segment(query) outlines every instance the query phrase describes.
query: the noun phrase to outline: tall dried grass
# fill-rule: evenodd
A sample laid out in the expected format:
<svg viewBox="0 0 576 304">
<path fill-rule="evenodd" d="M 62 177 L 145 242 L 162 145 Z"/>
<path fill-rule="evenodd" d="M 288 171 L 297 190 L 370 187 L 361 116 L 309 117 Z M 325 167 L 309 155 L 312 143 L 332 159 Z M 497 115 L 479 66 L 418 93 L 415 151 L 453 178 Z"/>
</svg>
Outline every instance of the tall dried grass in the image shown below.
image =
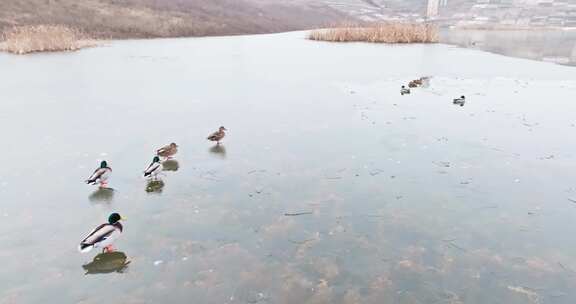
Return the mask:
<svg viewBox="0 0 576 304">
<path fill-rule="evenodd" d="M 1 35 L 0 50 L 17 54 L 24 54 L 36 52 L 74 51 L 82 48 L 94 45 L 94 41 L 89 40 L 81 31 L 62 25 L 30 25 L 28 26 L 18 26 L 5 30 Z"/>
<path fill-rule="evenodd" d="M 312 40 L 336 42 L 362 42 L 385 43 L 434 43 L 438 42 L 438 29 L 435 25 L 420 23 L 387 22 L 385 23 L 355 24 L 347 24 L 340 26 L 323 29 L 312 30 L 308 35 L 308 39 Z"/>
</svg>

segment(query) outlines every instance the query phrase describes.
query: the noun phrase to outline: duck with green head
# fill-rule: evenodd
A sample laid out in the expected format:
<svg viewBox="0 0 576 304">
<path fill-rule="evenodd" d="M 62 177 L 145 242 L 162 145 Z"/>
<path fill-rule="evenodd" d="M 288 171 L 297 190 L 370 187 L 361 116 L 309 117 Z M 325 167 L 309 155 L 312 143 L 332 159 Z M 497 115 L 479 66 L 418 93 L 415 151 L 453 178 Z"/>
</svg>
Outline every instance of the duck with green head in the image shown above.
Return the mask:
<svg viewBox="0 0 576 304">
<path fill-rule="evenodd" d="M 119 222 L 126 219 L 116 213 L 112 213 L 109 217 L 107 223 L 102 224 L 98 226 L 89 233 L 80 243 L 78 247 L 78 250 L 83 253 L 91 251 L 94 248 L 102 248 L 103 252 L 110 252 L 114 251 L 113 242 L 122 234 L 123 230 L 123 225 Z"/>
<path fill-rule="evenodd" d="M 163 167 L 159 157 L 155 156 L 152 161 L 144 172 L 144 177 L 151 177 L 156 178 L 162 171 Z"/>
<path fill-rule="evenodd" d="M 407 88 L 403 85 L 402 84 L 401 89 L 400 91 L 401 95 L 410 94 L 410 92 L 411 92 L 409 88 Z"/>
<path fill-rule="evenodd" d="M 100 167 L 96 169 L 93 173 L 85 182 L 88 184 L 94 185 L 98 183 L 100 184 L 100 188 L 107 188 L 108 182 L 108 180 L 111 174 L 112 170 L 108 165 L 106 161 L 102 161 L 100 164 Z"/>
<path fill-rule="evenodd" d="M 453 104 L 457 105 L 464 106 L 465 102 L 465 96 L 463 95 L 459 98 L 457 98 L 453 100 Z"/>
</svg>

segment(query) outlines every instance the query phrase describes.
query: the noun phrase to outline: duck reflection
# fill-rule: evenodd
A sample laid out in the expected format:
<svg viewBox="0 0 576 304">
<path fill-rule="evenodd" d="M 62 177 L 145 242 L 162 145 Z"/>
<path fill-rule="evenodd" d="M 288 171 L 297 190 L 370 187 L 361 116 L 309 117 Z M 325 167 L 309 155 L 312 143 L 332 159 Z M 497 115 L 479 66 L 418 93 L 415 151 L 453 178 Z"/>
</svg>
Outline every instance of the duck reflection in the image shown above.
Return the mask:
<svg viewBox="0 0 576 304">
<path fill-rule="evenodd" d="M 425 76 L 420 78 L 422 82 L 421 86 L 425 88 L 428 88 L 430 85 L 430 78 L 432 77 L 428 76 Z"/>
<path fill-rule="evenodd" d="M 114 195 L 114 189 L 110 188 L 100 188 L 95 191 L 89 196 L 89 200 L 94 203 L 102 203 L 100 202 L 107 203 L 111 203 L 113 199 Z"/>
<path fill-rule="evenodd" d="M 127 269 L 130 262 L 126 254 L 122 252 L 115 251 L 113 252 L 109 252 L 103 253 L 96 255 L 92 261 L 82 266 L 82 268 L 87 272 L 84 274 L 103 274 L 116 272 L 119 273 L 123 273 Z"/>
<path fill-rule="evenodd" d="M 225 146 L 221 145 L 222 144 L 218 145 L 218 144 L 209 149 L 209 152 L 213 154 L 215 156 L 222 158 L 226 158 L 226 150 Z"/>
<path fill-rule="evenodd" d="M 178 171 L 179 167 L 179 163 L 177 160 L 171 159 L 172 160 L 167 160 L 162 163 L 163 167 L 163 171 Z"/>
<path fill-rule="evenodd" d="M 146 192 L 151 193 L 162 193 L 163 189 L 165 185 L 164 181 L 161 180 L 161 179 L 155 178 L 157 179 L 152 179 L 147 182 L 146 191 Z"/>
</svg>

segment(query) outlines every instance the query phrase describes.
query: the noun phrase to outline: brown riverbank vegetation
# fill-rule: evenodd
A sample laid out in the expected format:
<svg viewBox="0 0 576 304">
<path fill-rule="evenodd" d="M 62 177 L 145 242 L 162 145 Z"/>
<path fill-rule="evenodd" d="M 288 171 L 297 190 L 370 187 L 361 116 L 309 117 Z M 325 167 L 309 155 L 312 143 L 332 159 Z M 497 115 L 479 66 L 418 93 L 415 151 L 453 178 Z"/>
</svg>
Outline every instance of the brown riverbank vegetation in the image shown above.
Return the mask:
<svg viewBox="0 0 576 304">
<path fill-rule="evenodd" d="M 385 43 L 434 43 L 438 42 L 438 28 L 434 25 L 422 23 L 388 22 L 382 23 L 356 24 L 348 24 L 322 29 L 312 30 L 307 37 L 312 40 L 336 42 L 362 42 Z"/>
<path fill-rule="evenodd" d="M 86 35 L 79 30 L 61 25 L 35 25 L 33 26 L 18 26 L 6 29 L 1 33 L 0 42 L 0 50 L 17 54 L 23 54 L 39 52 L 72 51 L 94 45 L 94 41 L 89 39 Z"/>
</svg>

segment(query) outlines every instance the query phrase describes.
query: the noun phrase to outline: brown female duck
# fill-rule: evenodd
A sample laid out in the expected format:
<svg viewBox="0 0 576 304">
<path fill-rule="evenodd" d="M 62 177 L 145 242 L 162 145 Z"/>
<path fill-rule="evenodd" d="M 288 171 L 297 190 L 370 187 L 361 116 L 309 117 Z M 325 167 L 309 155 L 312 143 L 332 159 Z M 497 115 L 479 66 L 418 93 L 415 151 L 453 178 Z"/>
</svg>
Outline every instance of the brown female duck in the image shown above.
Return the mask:
<svg viewBox="0 0 576 304">
<path fill-rule="evenodd" d="M 221 126 L 218 131 L 215 132 L 206 138 L 211 141 L 216 141 L 219 146 L 221 140 L 225 137 L 225 132 L 223 132 L 228 130 L 225 127 Z"/>
<path fill-rule="evenodd" d="M 158 156 L 164 157 L 169 159 L 170 158 L 178 152 L 178 145 L 174 143 L 172 143 L 170 144 L 165 146 L 161 148 L 156 151 Z"/>
</svg>

